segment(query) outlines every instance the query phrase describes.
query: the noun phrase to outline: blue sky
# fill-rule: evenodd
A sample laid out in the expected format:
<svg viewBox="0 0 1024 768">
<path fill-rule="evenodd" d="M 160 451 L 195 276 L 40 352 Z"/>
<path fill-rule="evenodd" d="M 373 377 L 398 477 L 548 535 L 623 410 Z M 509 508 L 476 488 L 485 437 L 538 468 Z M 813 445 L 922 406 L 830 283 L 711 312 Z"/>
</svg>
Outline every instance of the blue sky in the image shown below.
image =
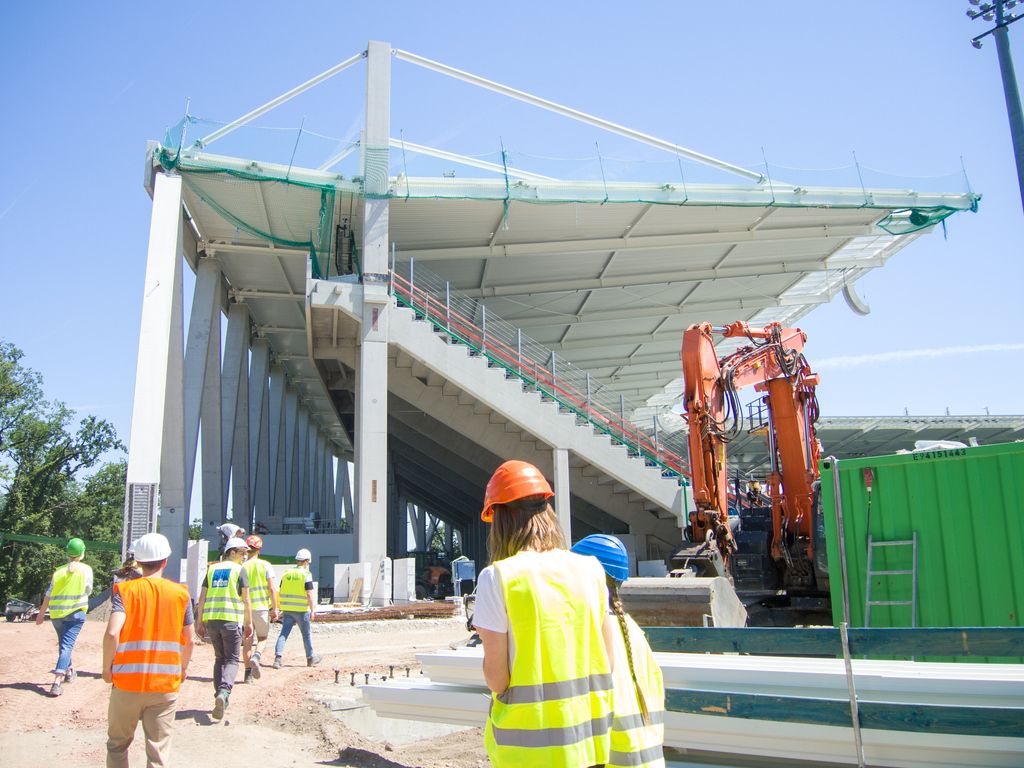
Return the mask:
<svg viewBox="0 0 1024 768">
<path fill-rule="evenodd" d="M 44 375 L 46 395 L 113 422 L 124 441 L 129 435 L 150 205 L 141 183 L 145 145 L 185 113 L 230 121 L 361 50 L 372 38 L 742 166 L 763 162 L 813 170 L 860 164 L 906 176 L 946 175 L 966 168 L 972 187 L 983 195 L 979 212 L 954 215 L 946 229 L 918 239 L 856 286 L 873 311 L 867 318 L 854 315 L 840 298 L 799 323 L 809 335 L 808 358 L 823 374 L 819 397 L 824 415 L 911 415 L 1020 414 L 1024 344 L 1017 330 L 1024 274 L 1021 257 L 1024 225 L 994 41 L 975 51 L 968 40 L 988 28 L 965 17 L 967 3 L 929 0 L 759 3 L 389 3 L 385 4 L 185 2 L 173 4 L 2 4 L 0 19 L 6 38 L 0 54 L 0 337 L 24 349 L 25 363 Z M 552 157 L 592 156 L 595 138 L 610 158 L 661 159 L 656 151 L 396 61 L 393 65 L 392 135 L 466 155 L 492 152 L 501 146 Z M 358 65 L 260 119 L 261 125 L 304 129 L 338 138 L 357 137 L 363 110 L 364 67 Z M 1024 59 L 1024 24 L 1009 32 L 1019 60 Z"/>
</svg>

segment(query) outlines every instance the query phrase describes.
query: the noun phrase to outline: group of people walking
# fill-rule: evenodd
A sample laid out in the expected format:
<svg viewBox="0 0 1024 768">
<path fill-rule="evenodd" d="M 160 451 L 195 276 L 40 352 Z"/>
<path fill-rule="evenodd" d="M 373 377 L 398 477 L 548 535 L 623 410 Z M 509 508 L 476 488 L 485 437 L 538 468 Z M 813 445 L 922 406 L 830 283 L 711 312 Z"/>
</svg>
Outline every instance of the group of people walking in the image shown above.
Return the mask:
<svg viewBox="0 0 1024 768">
<path fill-rule="evenodd" d="M 663 768 L 664 688 L 662 676 L 642 631 L 623 609 L 617 589 L 628 576 L 628 556 L 621 540 L 607 535 L 588 536 L 569 549 L 552 504 L 553 490 L 537 468 L 519 460 L 502 463 L 487 485 L 482 519 L 490 524 L 488 543 L 490 563 L 478 577 L 473 623 L 482 641 L 484 678 L 493 695 L 483 738 L 492 764 L 500 768 L 586 768 L 605 764 L 614 768 Z M 109 622 L 103 640 L 103 680 L 112 685 L 108 714 L 107 768 L 127 767 L 127 751 L 142 720 L 149 766 L 166 766 L 178 693 L 193 653 L 194 635 L 209 639 L 215 652 L 213 719 L 223 719 L 241 662 L 246 683 L 260 679 L 270 624 L 282 616 L 282 627 L 275 649 L 273 668 L 281 669 L 285 645 L 293 627 L 299 625 L 308 667 L 323 660 L 312 649 L 310 625 L 316 616 L 309 550 L 299 549 L 295 566 L 283 574 L 278 589 L 272 566 L 259 558 L 262 540 L 233 526 L 224 538 L 222 559 L 210 565 L 194 611 L 186 586 L 161 578 L 172 549 L 164 535 L 145 534 L 133 546 L 138 573 L 115 585 Z M 64 684 L 74 679 L 71 655 L 92 586 L 92 570 L 81 561 L 85 544 L 74 538 L 67 547 L 68 564 L 55 572 L 37 623 L 49 606 L 61 648 L 50 695 L 60 695 Z"/>
<path fill-rule="evenodd" d="M 149 766 L 167 766 L 171 734 L 181 682 L 185 681 L 194 646 L 194 635 L 209 639 L 215 654 L 213 673 L 214 701 L 211 715 L 215 721 L 224 717 L 240 663 L 244 664 L 244 683 L 261 679 L 261 659 L 271 623 L 283 617 L 272 667 L 281 669 L 285 645 L 293 625 L 301 626 L 307 666 L 319 665 L 323 656 L 313 653 L 310 628 L 315 608 L 309 549 L 299 549 L 294 567 L 286 570 L 278 590 L 272 565 L 259 557 L 263 541 L 256 535 L 243 540 L 244 532 L 236 528 L 235 534 L 223 542 L 222 559 L 209 565 L 194 611 L 187 587 L 162 577 L 172 550 L 166 537 L 157 533 L 145 534 L 132 545 L 134 566 L 125 570 L 113 587 L 110 616 L 103 639 L 102 679 L 112 685 L 108 711 L 107 767 L 128 767 L 127 751 L 134 739 L 137 725 L 142 722 Z M 84 620 L 92 585 L 92 569 L 81 561 L 86 549 L 81 539 L 72 539 L 67 546 L 68 564 L 55 571 L 35 623 L 42 624 L 48 609 L 58 637 L 59 655 L 49 695 L 59 696 L 76 675 L 70 659 Z"/>
</svg>

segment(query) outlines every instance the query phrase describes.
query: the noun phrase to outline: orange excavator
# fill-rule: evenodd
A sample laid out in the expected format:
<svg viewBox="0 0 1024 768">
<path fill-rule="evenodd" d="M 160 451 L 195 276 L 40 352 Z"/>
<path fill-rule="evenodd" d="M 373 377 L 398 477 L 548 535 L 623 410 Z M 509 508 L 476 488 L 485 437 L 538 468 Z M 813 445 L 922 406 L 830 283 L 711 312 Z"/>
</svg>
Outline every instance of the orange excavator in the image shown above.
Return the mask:
<svg viewBox="0 0 1024 768">
<path fill-rule="evenodd" d="M 692 545 L 674 556 L 673 561 L 720 562 L 741 589 L 743 583 L 768 589 L 782 587 L 814 587 L 818 466 L 821 449 L 814 426 L 819 414 L 815 388 L 819 381 L 802 354 L 806 336 L 801 330 L 784 328 L 776 323 L 757 330 L 740 321 L 720 328 L 707 323 L 692 326 L 684 333 L 682 349 L 689 456 L 696 510 L 690 513 L 686 534 Z M 769 507 L 750 506 L 736 533 L 736 519 L 730 522 L 726 443 L 743 433 L 744 421 L 738 391 L 749 386 L 765 394 L 768 422 L 752 426 L 750 434 L 767 434 L 770 468 L 767 478 Z M 715 337 L 744 339 L 749 342 L 719 361 L 714 345 Z"/>
</svg>

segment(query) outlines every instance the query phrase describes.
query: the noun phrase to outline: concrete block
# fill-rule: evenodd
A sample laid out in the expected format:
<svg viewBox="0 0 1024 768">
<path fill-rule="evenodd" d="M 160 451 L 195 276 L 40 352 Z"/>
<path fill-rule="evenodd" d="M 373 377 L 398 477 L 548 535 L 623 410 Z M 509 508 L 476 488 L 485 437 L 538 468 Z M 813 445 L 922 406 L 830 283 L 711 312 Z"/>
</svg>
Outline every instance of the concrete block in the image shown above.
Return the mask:
<svg viewBox="0 0 1024 768">
<path fill-rule="evenodd" d="M 393 582 L 393 599 L 395 605 L 404 605 L 416 601 L 416 573 L 415 569 L 416 563 L 415 558 L 394 559 L 392 566 Z"/>
</svg>

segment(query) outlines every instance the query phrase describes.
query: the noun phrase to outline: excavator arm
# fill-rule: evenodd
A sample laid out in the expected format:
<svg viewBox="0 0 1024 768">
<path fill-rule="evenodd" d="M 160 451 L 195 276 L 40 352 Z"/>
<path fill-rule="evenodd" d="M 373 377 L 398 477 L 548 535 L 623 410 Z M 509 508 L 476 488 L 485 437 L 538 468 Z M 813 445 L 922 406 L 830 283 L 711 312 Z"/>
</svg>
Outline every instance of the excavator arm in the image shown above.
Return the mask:
<svg viewBox="0 0 1024 768">
<path fill-rule="evenodd" d="M 772 556 L 797 575 L 802 575 L 813 553 L 811 543 L 814 492 L 820 448 L 813 425 L 819 414 L 814 390 L 820 379 L 810 369 L 802 353 L 806 337 L 800 329 L 786 329 L 777 324 L 754 330 L 742 321 L 718 328 L 706 323 L 692 326 L 683 334 L 682 359 L 685 383 L 684 402 L 689 429 L 688 446 L 696 511 L 690 514 L 688 533 L 691 542 L 714 542 L 726 563 L 735 547 L 728 523 L 728 504 L 726 444 L 743 432 L 743 418 L 738 392 L 749 385 L 766 394 L 769 417 L 767 432 L 771 469 L 767 478 L 772 510 Z M 745 338 L 750 342 L 719 361 L 714 348 L 714 335 L 726 338 Z"/>
</svg>

